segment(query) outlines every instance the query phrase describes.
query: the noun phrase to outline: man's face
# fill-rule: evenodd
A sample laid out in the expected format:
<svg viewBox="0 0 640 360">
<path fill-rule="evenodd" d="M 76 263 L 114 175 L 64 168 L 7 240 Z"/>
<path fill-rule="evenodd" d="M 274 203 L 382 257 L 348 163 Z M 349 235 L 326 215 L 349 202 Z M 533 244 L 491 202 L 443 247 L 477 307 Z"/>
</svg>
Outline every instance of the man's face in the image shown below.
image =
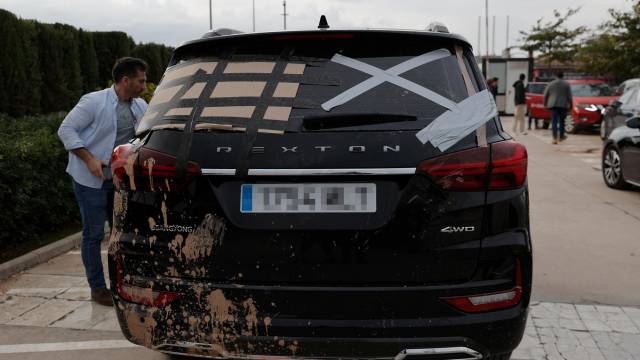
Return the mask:
<svg viewBox="0 0 640 360">
<path fill-rule="evenodd" d="M 127 92 L 130 97 L 137 97 L 145 90 L 146 86 L 146 72 L 138 70 L 134 77 L 129 77 L 125 75 L 123 78 L 124 86 Z"/>
</svg>

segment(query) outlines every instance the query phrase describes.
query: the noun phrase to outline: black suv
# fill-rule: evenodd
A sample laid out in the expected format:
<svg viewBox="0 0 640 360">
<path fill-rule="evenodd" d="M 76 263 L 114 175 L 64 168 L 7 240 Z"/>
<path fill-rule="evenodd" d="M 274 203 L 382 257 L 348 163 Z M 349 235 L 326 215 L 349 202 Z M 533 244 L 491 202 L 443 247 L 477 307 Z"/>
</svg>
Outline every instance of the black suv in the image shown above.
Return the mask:
<svg viewBox="0 0 640 360">
<path fill-rule="evenodd" d="M 496 109 L 475 62 L 470 45 L 462 37 L 444 32 L 416 31 L 341 31 L 328 30 L 214 36 L 189 42 L 177 48 L 132 142 L 114 149 L 112 165 L 117 192 L 114 213 L 115 225 L 109 248 L 109 270 L 115 306 L 122 331 L 130 341 L 170 354 L 189 354 L 218 358 L 263 358 L 267 357 L 339 358 L 508 359 L 524 332 L 531 290 L 532 261 L 529 228 L 526 149 L 503 132 Z"/>
</svg>

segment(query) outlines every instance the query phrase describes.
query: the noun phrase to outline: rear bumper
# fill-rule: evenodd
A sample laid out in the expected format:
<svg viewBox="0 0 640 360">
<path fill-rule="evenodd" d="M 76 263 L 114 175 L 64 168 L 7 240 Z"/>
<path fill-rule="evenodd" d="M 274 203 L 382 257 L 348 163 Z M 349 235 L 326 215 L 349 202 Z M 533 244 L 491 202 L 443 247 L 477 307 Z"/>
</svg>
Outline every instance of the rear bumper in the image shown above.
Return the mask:
<svg viewBox="0 0 640 360">
<path fill-rule="evenodd" d="M 168 353 L 183 353 L 214 358 L 252 358 L 278 357 L 325 358 L 396 358 L 404 353 L 420 352 L 429 353 L 421 359 L 478 359 L 513 351 L 521 340 L 525 327 L 531 290 L 531 250 L 527 231 L 513 231 L 484 238 L 480 262 L 517 257 L 521 260 L 524 280 L 522 299 L 517 305 L 505 309 L 480 313 L 464 313 L 441 301 L 441 297 L 486 293 L 512 287 L 511 282 L 503 280 L 471 281 L 459 284 L 419 286 L 363 286 L 357 287 L 319 286 L 266 286 L 250 284 L 216 283 L 184 278 L 158 277 L 149 281 L 156 290 L 164 289 L 181 294 L 178 299 L 163 307 L 147 306 L 125 301 L 116 294 L 114 300 L 117 316 L 125 337 L 134 343 Z M 112 279 L 117 279 L 112 253 L 108 259 Z M 112 281 L 112 289 L 118 288 Z M 448 351 L 457 352 L 442 355 Z"/>
<path fill-rule="evenodd" d="M 156 328 L 146 327 L 150 332 L 141 336 L 138 319 L 151 319 L 158 310 L 135 304 L 128 304 L 117 301 L 118 317 L 125 336 L 131 341 L 163 352 L 180 354 L 185 353 L 216 358 L 251 358 L 271 356 L 322 358 L 394 358 L 408 350 L 421 350 L 434 356 L 429 358 L 440 359 L 439 354 L 449 352 L 447 359 L 480 359 L 491 355 L 511 352 L 519 344 L 526 324 L 527 308 L 522 306 L 495 312 L 457 317 L 449 317 L 422 319 L 329 320 L 299 319 L 274 319 L 270 327 L 258 326 L 253 335 L 242 331 L 215 339 L 215 326 L 209 331 L 191 330 L 188 319 L 195 317 L 202 320 L 202 314 L 191 314 L 182 309 L 185 320 L 180 327 L 175 321 L 172 326 L 173 336 L 167 336 L 168 327 L 158 331 L 162 327 L 159 322 Z M 332 333 L 340 335 L 357 334 L 370 336 L 327 336 Z M 179 328 L 186 329 L 180 334 Z"/>
</svg>

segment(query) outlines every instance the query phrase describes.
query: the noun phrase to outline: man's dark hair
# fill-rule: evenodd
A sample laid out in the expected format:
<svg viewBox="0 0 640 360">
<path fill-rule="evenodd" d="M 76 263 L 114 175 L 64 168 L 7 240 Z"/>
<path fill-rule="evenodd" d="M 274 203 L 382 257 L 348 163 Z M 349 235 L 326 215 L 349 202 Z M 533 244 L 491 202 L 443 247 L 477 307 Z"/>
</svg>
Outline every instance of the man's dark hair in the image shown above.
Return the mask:
<svg viewBox="0 0 640 360">
<path fill-rule="evenodd" d="M 117 83 L 125 76 L 131 77 L 135 77 L 139 71 L 146 71 L 148 67 L 147 63 L 143 60 L 138 58 L 128 57 L 124 57 L 117 60 L 112 70 L 112 74 L 114 82 Z"/>
<path fill-rule="evenodd" d="M 494 77 L 493 76 L 492 81 L 496 82 L 499 81 L 498 77 Z"/>
<path fill-rule="evenodd" d="M 519 75 L 519 79 L 521 80 L 525 80 L 526 77 L 524 73 L 522 73 Z"/>
<path fill-rule="evenodd" d="M 558 71 L 557 74 L 556 74 L 559 79 L 562 79 L 564 77 L 564 73 L 562 71 Z"/>
</svg>

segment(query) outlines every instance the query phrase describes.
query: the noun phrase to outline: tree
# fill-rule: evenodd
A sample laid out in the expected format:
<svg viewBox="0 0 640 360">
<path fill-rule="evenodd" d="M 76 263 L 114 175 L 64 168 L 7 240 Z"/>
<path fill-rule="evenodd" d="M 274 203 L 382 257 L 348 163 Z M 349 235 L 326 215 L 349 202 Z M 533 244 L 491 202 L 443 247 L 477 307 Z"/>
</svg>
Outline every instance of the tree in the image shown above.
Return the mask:
<svg viewBox="0 0 640 360">
<path fill-rule="evenodd" d="M 112 69 L 117 59 L 126 56 L 130 56 L 132 49 L 135 45 L 134 41 L 126 33 L 114 31 L 112 32 L 94 32 L 93 34 L 95 50 L 98 61 L 98 79 L 100 87 L 107 86 L 108 82 L 112 79 Z"/>
<path fill-rule="evenodd" d="M 140 44 L 135 47 L 132 52 L 132 56 L 140 58 L 146 61 L 148 65 L 147 76 L 148 81 L 152 83 L 158 84 L 169 62 L 173 49 L 169 47 L 159 44 L 149 43 L 147 44 Z"/>
<path fill-rule="evenodd" d="M 555 61 L 562 63 L 567 63 L 573 59 L 578 49 L 578 43 L 579 37 L 585 33 L 587 29 L 582 26 L 573 29 L 569 29 L 566 23 L 569 18 L 578 12 L 580 8 L 570 9 L 564 14 L 554 9 L 554 20 L 550 21 L 544 21 L 543 18 L 538 19 L 535 25 L 527 32 L 521 31 L 522 39 L 523 43 L 520 48 L 531 53 L 539 53 L 541 59 L 547 63 L 548 68 L 551 68 L 551 64 Z"/>
<path fill-rule="evenodd" d="M 98 88 L 98 63 L 93 40 L 93 34 L 90 32 L 86 32 L 81 29 L 79 31 L 79 51 L 80 65 L 82 76 L 82 84 L 83 82 L 82 90 L 84 94 L 95 90 Z"/>
<path fill-rule="evenodd" d="M 577 57 L 582 64 L 581 70 L 597 75 L 611 77 L 618 82 L 629 78 L 640 77 L 640 4 L 633 4 L 631 11 L 626 12 L 609 9 L 611 19 L 602 24 L 595 33 L 588 38 L 578 52 Z"/>
</svg>

